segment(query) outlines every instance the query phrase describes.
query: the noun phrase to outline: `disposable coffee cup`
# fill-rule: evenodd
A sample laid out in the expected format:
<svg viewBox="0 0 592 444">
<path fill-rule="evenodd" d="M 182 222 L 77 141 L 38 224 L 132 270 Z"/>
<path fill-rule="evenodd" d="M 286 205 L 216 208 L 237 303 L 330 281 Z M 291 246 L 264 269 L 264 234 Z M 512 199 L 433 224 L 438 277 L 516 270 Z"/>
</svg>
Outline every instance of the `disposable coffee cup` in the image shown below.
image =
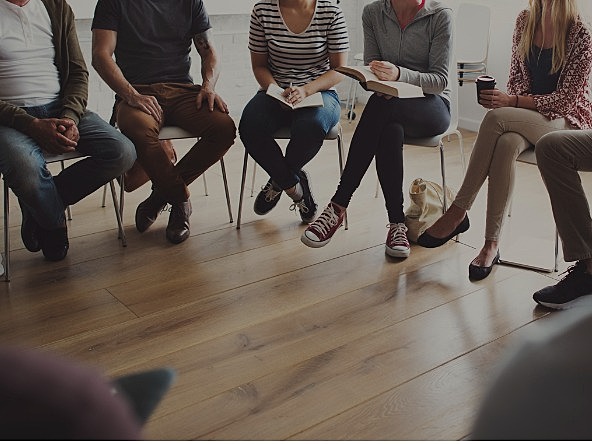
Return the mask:
<svg viewBox="0 0 592 444">
<path fill-rule="evenodd" d="M 482 75 L 477 77 L 476 81 L 477 95 L 477 100 L 480 104 L 480 94 L 482 90 L 490 90 L 494 89 L 496 85 L 496 81 L 494 77 L 487 75 Z"/>
</svg>

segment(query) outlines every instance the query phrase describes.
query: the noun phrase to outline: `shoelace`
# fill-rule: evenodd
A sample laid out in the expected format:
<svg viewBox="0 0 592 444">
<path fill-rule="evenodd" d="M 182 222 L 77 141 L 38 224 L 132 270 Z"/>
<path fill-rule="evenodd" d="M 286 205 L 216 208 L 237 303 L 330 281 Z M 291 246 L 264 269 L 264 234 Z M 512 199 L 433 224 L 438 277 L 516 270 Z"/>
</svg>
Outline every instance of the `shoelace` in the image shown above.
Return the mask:
<svg viewBox="0 0 592 444">
<path fill-rule="evenodd" d="M 339 217 L 332 207 L 328 206 L 310 227 L 315 229 L 320 232 L 323 236 L 327 235 L 332 228 L 339 223 Z"/>
<path fill-rule="evenodd" d="M 292 211 L 296 211 L 297 209 L 302 213 L 308 213 L 309 210 L 304 201 L 304 199 L 299 200 L 301 201 L 294 201 L 289 208 L 291 212 Z"/>
<path fill-rule="evenodd" d="M 402 245 L 406 246 L 408 244 L 408 240 L 406 234 L 408 229 L 404 223 L 390 223 L 385 227 L 389 228 L 389 235 L 390 243 L 394 245 Z"/>
<path fill-rule="evenodd" d="M 280 193 L 281 195 L 281 191 L 277 191 L 275 190 L 270 182 L 269 182 L 264 186 L 263 185 L 262 190 L 265 194 L 265 198 L 266 202 L 272 202 Z"/>
<path fill-rule="evenodd" d="M 577 272 L 581 271 L 585 271 L 583 262 L 578 261 L 573 265 L 569 267 L 562 273 L 558 276 L 566 275 L 560 280 L 560 283 L 564 283 L 574 278 L 577 274 Z"/>
</svg>

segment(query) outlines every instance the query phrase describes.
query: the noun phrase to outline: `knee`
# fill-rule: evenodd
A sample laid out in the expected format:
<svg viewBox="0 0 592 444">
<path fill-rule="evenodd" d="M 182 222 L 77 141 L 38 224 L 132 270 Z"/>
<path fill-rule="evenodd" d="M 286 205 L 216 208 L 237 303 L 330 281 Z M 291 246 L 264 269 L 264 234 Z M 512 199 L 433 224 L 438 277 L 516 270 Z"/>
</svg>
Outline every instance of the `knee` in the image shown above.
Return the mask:
<svg viewBox="0 0 592 444">
<path fill-rule="evenodd" d="M 18 197 L 25 198 L 25 200 L 34 200 L 33 198 L 40 190 L 43 182 L 52 180 L 52 175 L 45 165 L 38 161 L 33 155 L 28 158 L 24 158 L 20 157 L 12 161 L 4 173 L 4 178 L 9 186 Z"/>
<path fill-rule="evenodd" d="M 535 154 L 538 164 L 543 163 L 554 153 L 557 151 L 558 146 L 561 146 L 561 136 L 555 132 L 551 132 L 541 137 L 537 142 L 535 146 Z"/>
<path fill-rule="evenodd" d="M 119 156 L 119 162 L 122 168 L 122 171 L 126 171 L 130 169 L 133 165 L 137 157 L 137 156 L 134 144 L 126 137 L 122 135 L 123 137 L 119 144 L 118 143 L 119 149 L 118 148 Z"/>
<path fill-rule="evenodd" d="M 265 126 L 257 117 L 251 113 L 246 113 L 244 112 L 240 120 L 239 125 L 238 131 L 241 139 L 245 144 L 250 144 L 257 140 L 262 138 L 268 136 L 268 131 L 266 131 Z"/>
<path fill-rule="evenodd" d="M 223 114 L 221 118 L 216 121 L 215 127 L 215 131 L 219 139 L 220 145 L 228 148 L 233 145 L 236 137 L 237 130 L 236 125 L 233 119 L 227 114 Z"/>
</svg>

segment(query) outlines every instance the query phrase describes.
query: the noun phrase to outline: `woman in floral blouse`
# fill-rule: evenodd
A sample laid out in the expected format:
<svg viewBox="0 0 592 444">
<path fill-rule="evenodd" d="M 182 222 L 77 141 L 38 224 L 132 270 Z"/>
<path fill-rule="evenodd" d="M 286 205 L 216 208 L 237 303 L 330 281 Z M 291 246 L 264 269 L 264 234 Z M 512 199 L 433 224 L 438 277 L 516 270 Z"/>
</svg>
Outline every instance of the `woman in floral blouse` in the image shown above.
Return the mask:
<svg viewBox="0 0 592 444">
<path fill-rule="evenodd" d="M 417 240 L 423 247 L 438 247 L 469 228 L 468 212 L 483 184 L 488 178 L 488 187 L 485 242 L 477 257 L 469 264 L 469 277 L 474 280 L 484 279 L 499 260 L 498 247 L 502 225 L 514 184 L 515 162 L 520 153 L 536 143 L 545 133 L 567 129 L 584 129 L 592 127 L 592 104 L 590 100 L 589 78 L 592 58 L 592 40 L 590 32 L 580 17 L 575 0 L 529 0 L 529 9 L 522 11 L 517 18 L 513 39 L 510 73 L 506 93 L 497 89 L 482 91 L 478 102 L 489 109 L 481 124 L 463 183 L 453 203 L 446 213 Z"/>
</svg>

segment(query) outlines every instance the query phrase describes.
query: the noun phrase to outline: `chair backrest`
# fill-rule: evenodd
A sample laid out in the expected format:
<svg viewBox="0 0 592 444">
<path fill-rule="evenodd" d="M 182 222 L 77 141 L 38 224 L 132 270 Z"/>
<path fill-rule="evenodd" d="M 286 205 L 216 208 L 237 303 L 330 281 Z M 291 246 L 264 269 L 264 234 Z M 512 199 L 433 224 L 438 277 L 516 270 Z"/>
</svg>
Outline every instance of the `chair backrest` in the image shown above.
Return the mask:
<svg viewBox="0 0 592 444">
<path fill-rule="evenodd" d="M 483 63 L 487 60 L 490 36 L 490 18 L 491 12 L 489 6 L 471 3 L 461 3 L 458 8 L 456 16 L 455 33 L 455 37 L 457 50 L 456 59 L 458 63 L 474 64 Z"/>
</svg>

